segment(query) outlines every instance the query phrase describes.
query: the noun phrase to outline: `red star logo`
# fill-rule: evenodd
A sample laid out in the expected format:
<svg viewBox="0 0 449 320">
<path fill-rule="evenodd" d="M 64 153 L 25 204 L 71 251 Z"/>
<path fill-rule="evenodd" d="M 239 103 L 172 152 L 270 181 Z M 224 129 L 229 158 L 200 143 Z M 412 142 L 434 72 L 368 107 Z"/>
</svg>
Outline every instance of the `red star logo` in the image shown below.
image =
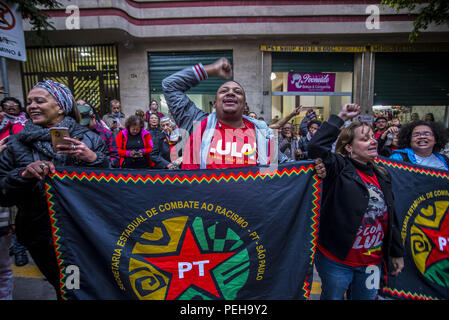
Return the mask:
<svg viewBox="0 0 449 320">
<path fill-rule="evenodd" d="M 158 257 L 144 258 L 150 263 L 163 270 L 172 274 L 166 299 L 171 300 L 176 298 L 190 286 L 194 285 L 207 291 L 220 298 L 217 288 L 212 277 L 212 269 L 236 253 L 235 252 L 225 253 L 218 253 L 202 254 L 199 250 L 189 227 L 186 232 L 179 255 Z"/>
<path fill-rule="evenodd" d="M 422 227 L 420 228 L 434 244 L 431 252 L 426 262 L 426 268 L 439 261 L 444 259 L 449 258 L 449 216 L 448 211 L 445 215 L 441 224 L 439 230 Z"/>
</svg>

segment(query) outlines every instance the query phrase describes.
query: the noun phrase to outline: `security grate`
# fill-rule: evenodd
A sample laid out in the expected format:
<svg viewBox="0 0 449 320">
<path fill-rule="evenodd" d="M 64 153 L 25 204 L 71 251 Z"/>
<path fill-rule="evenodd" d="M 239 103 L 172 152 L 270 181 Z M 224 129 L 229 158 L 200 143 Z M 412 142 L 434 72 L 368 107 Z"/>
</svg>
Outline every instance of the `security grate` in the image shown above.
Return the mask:
<svg viewBox="0 0 449 320">
<path fill-rule="evenodd" d="M 92 46 L 52 47 L 43 48 L 39 47 L 27 48 L 27 61 L 22 63 L 22 78 L 25 101 L 27 94 L 37 82 L 44 81 L 50 79 L 60 82 L 68 86 L 72 92 L 76 100 L 81 99 L 88 102 L 102 115 L 109 111 L 109 101 L 113 99 L 120 99 L 117 46 L 113 45 L 96 45 Z"/>
</svg>

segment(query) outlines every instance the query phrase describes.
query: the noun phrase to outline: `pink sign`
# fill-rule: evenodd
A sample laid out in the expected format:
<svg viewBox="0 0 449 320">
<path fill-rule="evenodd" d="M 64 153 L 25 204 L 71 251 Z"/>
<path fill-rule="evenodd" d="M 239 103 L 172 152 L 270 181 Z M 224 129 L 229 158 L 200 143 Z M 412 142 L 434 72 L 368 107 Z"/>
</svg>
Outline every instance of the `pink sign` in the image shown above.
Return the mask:
<svg viewBox="0 0 449 320">
<path fill-rule="evenodd" d="M 334 92 L 335 82 L 335 73 L 300 73 L 288 72 L 288 91 L 305 92 Z"/>
</svg>

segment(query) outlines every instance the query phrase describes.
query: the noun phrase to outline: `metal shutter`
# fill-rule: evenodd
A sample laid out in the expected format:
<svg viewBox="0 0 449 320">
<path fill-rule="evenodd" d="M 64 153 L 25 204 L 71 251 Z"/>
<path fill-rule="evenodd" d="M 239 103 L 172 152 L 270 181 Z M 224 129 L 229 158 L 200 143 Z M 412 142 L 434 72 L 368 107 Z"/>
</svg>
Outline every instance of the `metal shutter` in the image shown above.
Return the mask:
<svg viewBox="0 0 449 320">
<path fill-rule="evenodd" d="M 201 52 L 162 52 L 150 53 L 148 54 L 150 91 L 151 94 L 163 94 L 162 90 L 161 83 L 164 78 L 184 68 L 192 66 L 201 62 L 204 66 L 211 63 L 222 57 L 226 58 L 232 63 L 232 51 L 203 51 Z M 202 82 L 197 86 L 189 90 L 189 94 L 216 94 L 217 89 L 228 80 L 225 80 L 217 78 L 210 78 L 206 81 Z"/>
<path fill-rule="evenodd" d="M 417 105 L 449 105 L 449 53 L 436 52 L 432 53 L 376 53 L 375 60 L 374 105 L 402 105 L 406 106 Z"/>
</svg>

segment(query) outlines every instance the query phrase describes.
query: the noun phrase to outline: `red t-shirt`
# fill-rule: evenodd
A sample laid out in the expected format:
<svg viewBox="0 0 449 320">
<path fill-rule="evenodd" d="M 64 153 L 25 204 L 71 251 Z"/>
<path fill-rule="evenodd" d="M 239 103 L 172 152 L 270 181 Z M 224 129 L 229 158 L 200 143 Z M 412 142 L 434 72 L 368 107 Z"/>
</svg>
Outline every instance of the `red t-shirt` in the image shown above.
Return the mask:
<svg viewBox="0 0 449 320">
<path fill-rule="evenodd" d="M 357 171 L 368 189 L 370 197 L 368 205 L 361 225 L 358 230 L 357 234 L 350 251 L 344 260 L 340 260 L 325 249 L 322 246 L 318 245 L 319 250 L 327 257 L 337 262 L 347 265 L 355 267 L 370 265 L 376 265 L 381 263 L 383 256 L 382 246 L 384 237 L 387 231 L 388 223 L 388 214 L 386 205 L 383 194 L 380 188 L 376 175 L 371 176 L 358 170 Z"/>
<path fill-rule="evenodd" d="M 243 118 L 244 128 L 232 128 L 218 121 L 214 131 L 209 150 L 207 161 L 206 169 L 229 168 L 257 165 L 257 148 L 255 126 L 249 121 Z M 182 169 L 200 169 L 200 163 L 199 159 L 201 140 L 207 124 L 207 119 L 204 119 L 195 133 L 190 136 L 189 143 L 185 150 L 183 157 Z M 200 129 L 200 134 L 197 133 Z"/>
</svg>

